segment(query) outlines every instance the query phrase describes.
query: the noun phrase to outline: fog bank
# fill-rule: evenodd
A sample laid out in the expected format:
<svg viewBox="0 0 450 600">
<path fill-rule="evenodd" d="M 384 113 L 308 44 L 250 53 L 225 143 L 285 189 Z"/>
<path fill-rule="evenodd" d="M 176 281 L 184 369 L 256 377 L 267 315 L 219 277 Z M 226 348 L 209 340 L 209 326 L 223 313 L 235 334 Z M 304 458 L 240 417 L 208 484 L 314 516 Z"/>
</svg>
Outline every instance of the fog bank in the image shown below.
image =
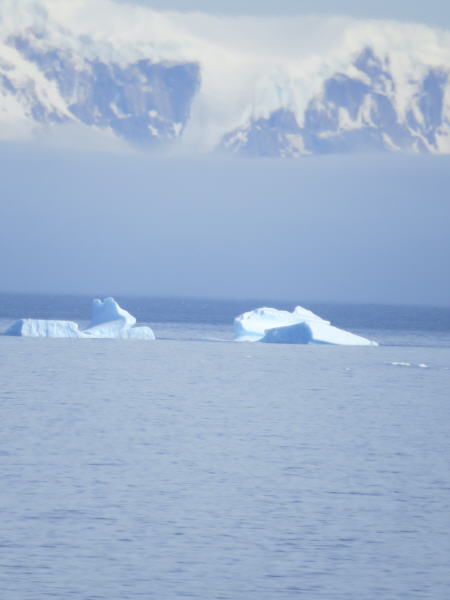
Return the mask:
<svg viewBox="0 0 450 600">
<path fill-rule="evenodd" d="M 0 292 L 119 294 L 151 296 L 182 296 L 236 298 L 266 297 L 275 299 L 430 304 L 450 304 L 449 188 L 450 178 L 450 157 L 361 156 L 357 157 L 322 157 L 291 161 L 166 158 L 162 159 L 122 154 L 87 153 L 5 143 L 0 146 L 0 219 L 2 226 Z"/>
</svg>

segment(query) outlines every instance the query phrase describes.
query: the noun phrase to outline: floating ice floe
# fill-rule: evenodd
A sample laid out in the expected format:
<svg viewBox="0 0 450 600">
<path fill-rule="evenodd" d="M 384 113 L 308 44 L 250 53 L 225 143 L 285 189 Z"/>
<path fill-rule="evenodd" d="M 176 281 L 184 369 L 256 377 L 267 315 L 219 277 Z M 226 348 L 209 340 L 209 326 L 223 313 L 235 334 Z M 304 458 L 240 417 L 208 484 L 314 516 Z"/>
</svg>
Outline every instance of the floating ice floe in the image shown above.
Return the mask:
<svg viewBox="0 0 450 600">
<path fill-rule="evenodd" d="M 415 367 L 425 369 L 431 368 L 427 364 L 423 363 L 415 364 L 407 362 L 392 362 L 391 364 L 392 366 L 409 367 Z"/>
<path fill-rule="evenodd" d="M 323 344 L 365 346 L 378 346 L 376 342 L 335 327 L 329 322 L 316 315 L 303 307 L 297 306 L 293 312 L 264 307 L 239 315 L 234 322 L 236 341 L 259 341 L 267 343 L 302 344 Z"/>
<path fill-rule="evenodd" d="M 135 326 L 136 318 L 122 308 L 113 298 L 107 298 L 102 301 L 98 299 L 93 300 L 91 321 L 86 329 L 80 330 L 77 323 L 70 321 L 34 319 L 21 319 L 12 324 L 3 334 L 9 336 L 67 338 L 110 338 L 155 340 L 154 330 L 147 326 Z"/>
</svg>

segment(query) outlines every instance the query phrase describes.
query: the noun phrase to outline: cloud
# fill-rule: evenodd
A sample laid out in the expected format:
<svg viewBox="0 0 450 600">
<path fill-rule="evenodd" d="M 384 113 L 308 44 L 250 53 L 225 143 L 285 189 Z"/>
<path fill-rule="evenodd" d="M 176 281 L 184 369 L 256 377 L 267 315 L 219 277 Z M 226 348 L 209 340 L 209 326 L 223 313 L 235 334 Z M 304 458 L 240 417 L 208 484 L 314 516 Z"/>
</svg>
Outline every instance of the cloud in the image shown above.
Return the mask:
<svg viewBox="0 0 450 600">
<path fill-rule="evenodd" d="M 123 140 L 119 138 L 109 129 L 102 129 L 75 122 L 67 122 L 69 123 L 54 124 L 46 129 L 40 130 L 36 133 L 36 139 L 42 146 L 55 147 L 76 150 L 86 150 L 113 153 L 124 153 L 131 154 L 136 152 L 132 147 Z"/>
</svg>

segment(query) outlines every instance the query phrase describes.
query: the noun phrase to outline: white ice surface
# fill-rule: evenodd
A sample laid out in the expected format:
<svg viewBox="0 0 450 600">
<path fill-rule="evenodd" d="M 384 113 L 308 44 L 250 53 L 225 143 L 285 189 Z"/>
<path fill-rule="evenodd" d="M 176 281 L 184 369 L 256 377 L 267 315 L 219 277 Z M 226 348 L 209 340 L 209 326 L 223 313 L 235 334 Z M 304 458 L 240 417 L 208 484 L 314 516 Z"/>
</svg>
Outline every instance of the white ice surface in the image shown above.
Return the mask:
<svg viewBox="0 0 450 600">
<path fill-rule="evenodd" d="M 261 341 L 267 343 L 317 344 L 352 345 L 378 345 L 375 342 L 333 326 L 327 321 L 302 307 L 298 306 L 291 312 L 264 307 L 240 315 L 235 319 L 234 328 L 237 341 Z"/>
<path fill-rule="evenodd" d="M 109 338 L 154 340 L 155 336 L 153 331 L 150 327 L 144 326 L 135 327 L 136 321 L 135 317 L 122 308 L 113 298 L 107 298 L 103 301 L 97 299 L 93 300 L 91 321 L 87 329 L 80 330 L 77 323 L 70 321 L 33 319 L 21 319 L 12 324 L 3 334 L 10 336 L 33 337 L 74 338 Z"/>
<path fill-rule="evenodd" d="M 8 336 L 31 337 L 42 337 L 75 338 L 83 337 L 82 333 L 79 329 L 77 323 L 71 321 L 32 319 L 20 319 L 11 325 L 3 334 Z"/>
<path fill-rule="evenodd" d="M 113 298 L 109 297 L 104 300 L 94 299 L 92 303 L 92 312 L 91 321 L 88 327 L 88 329 L 101 325 L 117 321 L 123 327 L 133 327 L 136 323 L 136 318 L 122 308 L 120 306 Z"/>
</svg>

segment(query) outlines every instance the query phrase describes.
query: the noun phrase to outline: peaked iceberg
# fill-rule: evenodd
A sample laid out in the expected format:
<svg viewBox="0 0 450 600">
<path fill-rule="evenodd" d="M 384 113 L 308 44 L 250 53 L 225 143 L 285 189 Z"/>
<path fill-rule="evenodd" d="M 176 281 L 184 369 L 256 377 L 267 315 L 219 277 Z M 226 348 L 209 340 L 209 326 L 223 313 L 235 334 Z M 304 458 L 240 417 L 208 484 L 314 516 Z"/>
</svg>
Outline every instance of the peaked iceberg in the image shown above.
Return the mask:
<svg viewBox="0 0 450 600">
<path fill-rule="evenodd" d="M 88 329 L 91 329 L 97 326 L 114 322 L 123 327 L 132 328 L 136 323 L 136 318 L 118 304 L 113 298 L 109 297 L 104 300 L 96 299 L 92 300 L 92 311 L 91 320 Z"/>
<path fill-rule="evenodd" d="M 91 321 L 87 328 L 82 331 L 83 337 L 106 338 L 137 339 L 155 339 L 154 333 L 149 327 L 145 326 L 135 327 L 136 321 L 135 317 L 124 309 L 112 298 L 107 298 L 103 301 L 96 299 L 93 300 Z"/>
<path fill-rule="evenodd" d="M 234 330 L 237 341 L 260 341 L 265 343 L 308 344 L 361 345 L 378 346 L 375 342 L 333 326 L 327 321 L 305 308 L 298 306 L 292 312 L 264 307 L 239 315 L 234 322 Z"/>
<path fill-rule="evenodd" d="M 77 323 L 70 321 L 34 319 L 21 319 L 12 324 L 3 334 L 9 336 L 67 338 L 109 338 L 154 340 L 155 336 L 153 331 L 150 327 L 144 326 L 135 327 L 136 321 L 135 317 L 122 308 L 113 298 L 107 298 L 102 301 L 98 299 L 93 299 L 91 321 L 86 329 L 80 330 Z"/>
</svg>

